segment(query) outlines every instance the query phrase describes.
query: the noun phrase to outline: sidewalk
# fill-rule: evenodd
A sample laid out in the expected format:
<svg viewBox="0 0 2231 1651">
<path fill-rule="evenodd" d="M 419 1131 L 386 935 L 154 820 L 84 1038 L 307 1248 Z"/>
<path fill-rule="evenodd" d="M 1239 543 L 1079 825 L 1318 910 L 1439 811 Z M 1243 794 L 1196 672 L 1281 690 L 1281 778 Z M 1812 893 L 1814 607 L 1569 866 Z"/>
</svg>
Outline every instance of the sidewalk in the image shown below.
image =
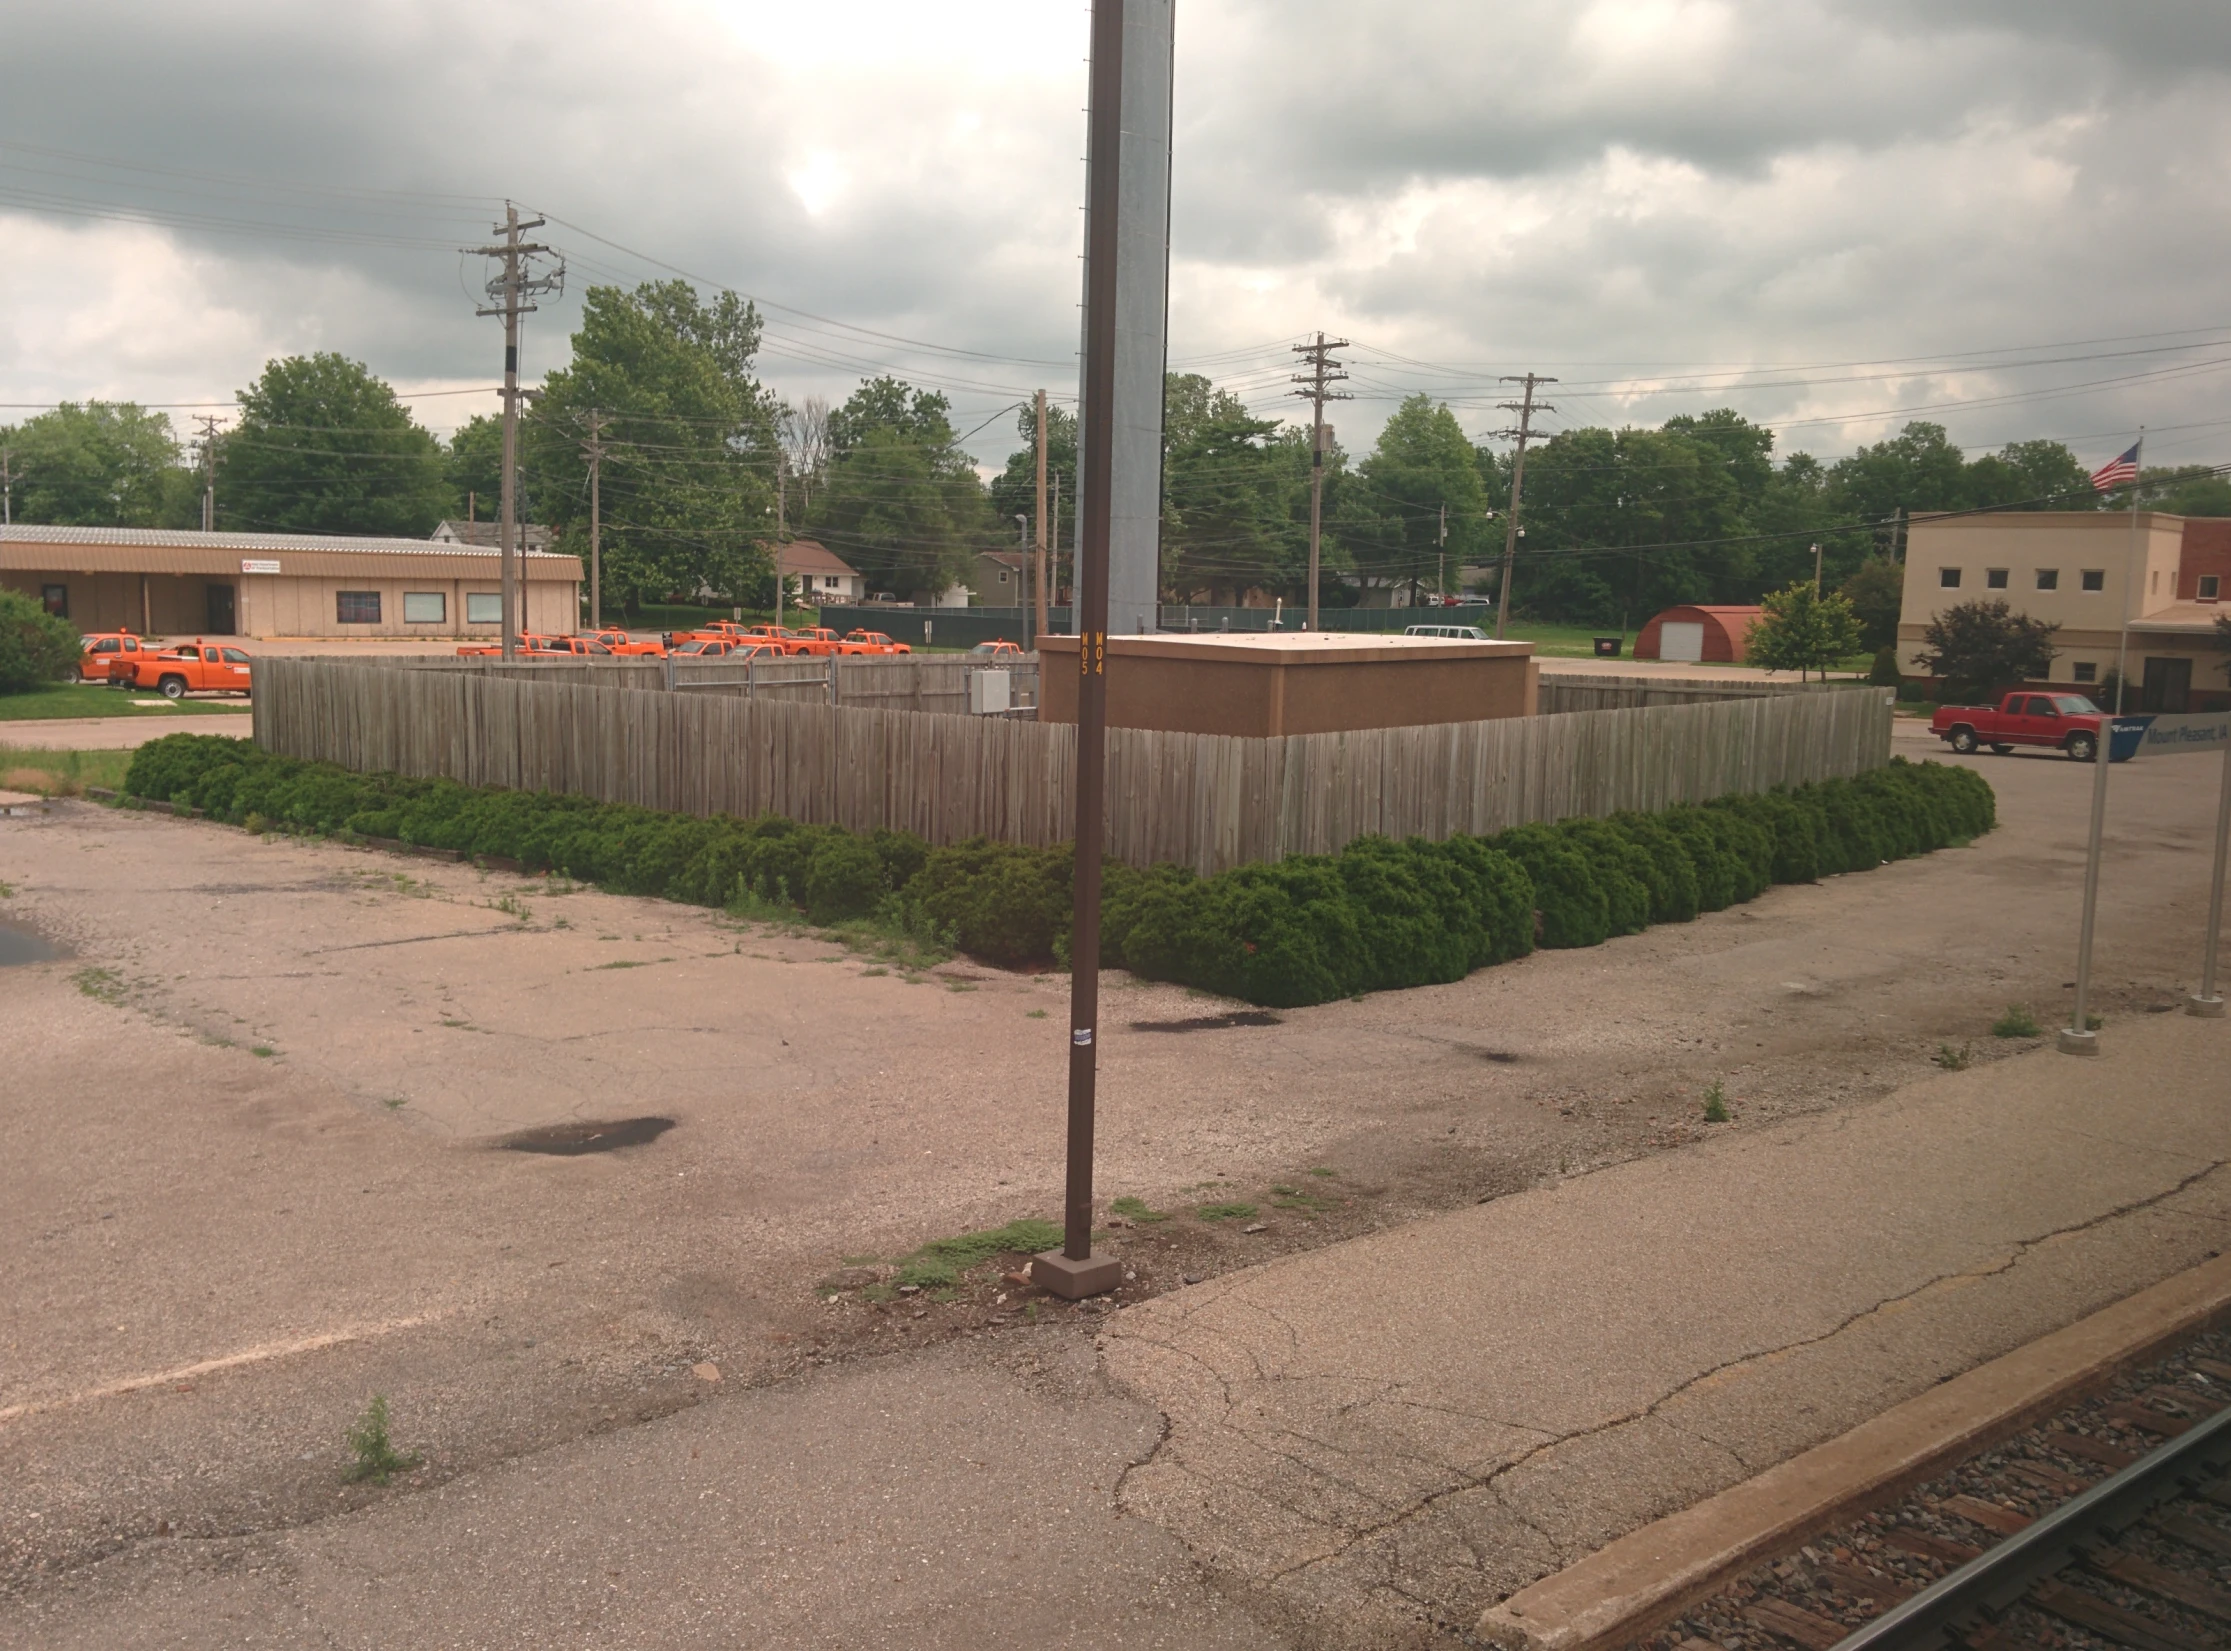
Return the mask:
<svg viewBox="0 0 2231 1651">
<path fill-rule="evenodd" d="M 1165 1446 L 1123 1483 L 1121 1506 L 1173 1530 L 1214 1570 L 1336 1642 L 1385 1646 L 1469 1628 L 1488 1604 L 1622 1534 L 1838 1434 L 1904 1398 L 2231 1247 L 2231 1122 L 2222 1024 L 2163 1014 L 2109 1027 L 2104 1059 L 2079 1061 L 2048 1050 L 1914 1085 L 1879 1103 L 1720 1139 L 1219 1279 L 1125 1312 L 1105 1338 L 1107 1371 L 1169 1418 Z"/>
<path fill-rule="evenodd" d="M 253 717 L 236 712 L 223 713 L 151 716 L 144 720 L 122 717 L 31 719 L 0 723 L 0 747 L 55 750 L 106 750 L 131 749 L 165 735 L 183 733 L 248 738 L 253 734 Z"/>
</svg>

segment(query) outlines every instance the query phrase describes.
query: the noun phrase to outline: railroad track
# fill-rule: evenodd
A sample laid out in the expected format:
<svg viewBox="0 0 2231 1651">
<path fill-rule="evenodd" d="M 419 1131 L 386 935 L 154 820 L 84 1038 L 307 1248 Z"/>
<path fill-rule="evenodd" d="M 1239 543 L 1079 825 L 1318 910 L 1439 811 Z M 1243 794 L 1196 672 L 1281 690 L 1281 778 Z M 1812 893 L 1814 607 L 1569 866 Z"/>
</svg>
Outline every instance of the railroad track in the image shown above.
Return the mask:
<svg viewBox="0 0 2231 1651">
<path fill-rule="evenodd" d="M 1955 1470 L 1890 1509 L 1865 1516 L 1744 1578 L 1636 1648 L 1648 1651 L 2029 1651 L 2227 1651 L 2231 1646 L 2231 1339 L 2218 1332 Z"/>
</svg>

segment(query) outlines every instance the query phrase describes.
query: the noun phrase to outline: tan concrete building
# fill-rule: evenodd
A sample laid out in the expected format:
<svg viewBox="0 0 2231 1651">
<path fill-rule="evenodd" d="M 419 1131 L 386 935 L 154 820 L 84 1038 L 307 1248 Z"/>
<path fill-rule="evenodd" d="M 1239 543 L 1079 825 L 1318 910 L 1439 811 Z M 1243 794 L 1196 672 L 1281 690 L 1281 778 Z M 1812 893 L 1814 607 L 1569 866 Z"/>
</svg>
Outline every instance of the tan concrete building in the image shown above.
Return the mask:
<svg viewBox="0 0 2231 1651">
<path fill-rule="evenodd" d="M 1531 644 L 1346 633 L 1301 632 L 1113 637 L 1106 644 L 1108 719 L 1110 726 L 1261 738 L 1288 735 L 1473 721 L 1535 714 L 1538 676 Z M 1039 720 L 1074 723 L 1077 713 L 1078 637 L 1048 634 L 1039 639 L 1042 662 Z"/>
<path fill-rule="evenodd" d="M 2091 691 L 2112 675 L 2125 623 L 2129 631 L 2126 710 L 2179 711 L 2222 704 L 2228 695 L 2215 630 L 2221 580 L 2196 573 L 2185 564 L 2210 561 L 2208 524 L 2159 513 L 2125 513 L 2013 512 L 1913 519 L 1907 541 L 1898 647 L 1901 668 L 1908 676 L 1927 677 L 1921 658 L 1926 625 L 1940 612 L 1966 601 L 2004 599 L 2014 611 L 2059 625 L 2051 684 Z"/>
<path fill-rule="evenodd" d="M 85 633 L 126 629 L 146 636 L 237 635 L 252 637 L 495 637 L 501 632 L 500 555 L 492 546 L 390 538 L 35 526 L 0 528 L 0 585 L 32 596 Z M 580 628 L 580 559 L 530 551 L 519 556 L 523 631 L 566 633 Z"/>
</svg>

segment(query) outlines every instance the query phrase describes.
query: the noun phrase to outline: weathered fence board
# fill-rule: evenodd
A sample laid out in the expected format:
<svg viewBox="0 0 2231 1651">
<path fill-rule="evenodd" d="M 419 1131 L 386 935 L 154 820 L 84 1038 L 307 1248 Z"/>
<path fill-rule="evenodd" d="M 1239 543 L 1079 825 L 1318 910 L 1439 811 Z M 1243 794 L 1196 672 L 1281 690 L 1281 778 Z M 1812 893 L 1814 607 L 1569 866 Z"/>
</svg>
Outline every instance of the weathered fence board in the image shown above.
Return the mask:
<svg viewBox="0 0 2231 1651">
<path fill-rule="evenodd" d="M 379 662 L 259 659 L 254 734 L 264 749 L 356 769 L 559 792 L 696 814 L 776 812 L 806 822 L 907 829 L 938 845 L 978 836 L 1037 846 L 1067 840 L 1073 829 L 1074 728 L 1016 719 L 939 715 L 720 693 L 647 693 L 616 686 L 604 665 L 586 681 L 542 664 L 514 672 L 395 669 Z M 1206 875 L 1239 864 L 1335 850 L 1358 835 L 1489 834 L 1519 823 L 1663 806 L 1858 772 L 1887 761 L 1892 710 L 1889 691 L 1843 686 L 1833 690 L 1469 723 L 1263 739 L 1109 730 L 1108 851 L 1133 865 L 1175 860 Z"/>
</svg>

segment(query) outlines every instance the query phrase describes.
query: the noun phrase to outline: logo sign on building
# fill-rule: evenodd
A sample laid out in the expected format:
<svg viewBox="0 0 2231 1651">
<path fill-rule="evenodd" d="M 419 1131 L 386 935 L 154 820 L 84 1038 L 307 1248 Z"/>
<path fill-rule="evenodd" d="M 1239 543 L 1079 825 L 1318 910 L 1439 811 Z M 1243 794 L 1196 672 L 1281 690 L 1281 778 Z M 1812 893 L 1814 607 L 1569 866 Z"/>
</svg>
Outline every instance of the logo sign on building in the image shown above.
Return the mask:
<svg viewBox="0 0 2231 1651">
<path fill-rule="evenodd" d="M 242 559 L 241 572 L 245 574 L 278 574 L 281 570 L 281 563 L 276 559 Z"/>
<path fill-rule="evenodd" d="M 2133 754 L 2137 756 L 2219 753 L 2231 748 L 2231 711 L 2193 714 L 2157 715 L 2150 718 Z"/>
</svg>

